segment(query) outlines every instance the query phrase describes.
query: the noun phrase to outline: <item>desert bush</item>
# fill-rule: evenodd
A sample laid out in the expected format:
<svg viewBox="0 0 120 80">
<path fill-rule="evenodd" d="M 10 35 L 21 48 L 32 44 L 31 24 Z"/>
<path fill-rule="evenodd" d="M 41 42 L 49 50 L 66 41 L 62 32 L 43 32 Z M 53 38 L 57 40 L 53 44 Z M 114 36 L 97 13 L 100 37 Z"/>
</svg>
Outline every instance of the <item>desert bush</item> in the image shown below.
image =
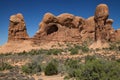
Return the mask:
<svg viewBox="0 0 120 80">
<path fill-rule="evenodd" d="M 24 51 L 17 54 L 19 55 L 37 55 L 47 53 L 48 50 L 44 49 L 41 49 L 37 50 L 32 50 L 28 52 Z"/>
<path fill-rule="evenodd" d="M 0 63 L 0 71 L 12 69 L 14 67 L 9 64 L 10 63 L 0 62 Z"/>
<path fill-rule="evenodd" d="M 74 47 L 72 47 L 68 50 L 72 53 L 70 54 L 78 54 L 80 50 L 84 53 L 85 53 L 89 52 L 89 48 L 87 46 L 83 45 L 84 46 L 80 45 L 74 45 Z"/>
<path fill-rule="evenodd" d="M 11 52 L 9 53 L 0 53 L 0 57 L 6 56 L 13 55 Z"/>
<path fill-rule="evenodd" d="M 86 45 L 75 45 L 74 47 L 82 51 L 83 52 L 88 52 L 89 50 L 88 46 Z"/>
<path fill-rule="evenodd" d="M 79 50 L 78 48 L 73 48 L 69 49 L 71 55 L 78 54 Z"/>
<path fill-rule="evenodd" d="M 88 52 L 89 50 L 90 49 L 86 46 L 82 46 L 82 48 L 81 46 L 82 52 Z"/>
<path fill-rule="evenodd" d="M 56 55 L 57 55 L 61 53 L 63 51 L 60 49 L 51 49 L 49 50 L 48 50 L 47 54 L 49 55 L 53 55 L 51 54 Z"/>
<path fill-rule="evenodd" d="M 118 47 L 114 44 L 110 44 L 109 50 L 116 50 L 117 48 Z"/>
<path fill-rule="evenodd" d="M 49 62 L 45 69 L 45 75 L 49 75 L 47 76 L 51 75 L 55 75 L 59 73 L 58 72 L 57 66 L 54 62 L 50 62 L 50 64 Z"/>
<path fill-rule="evenodd" d="M 68 59 L 70 60 L 66 60 L 65 64 L 67 72 L 69 75 L 69 77 L 75 77 L 76 75 L 76 69 L 77 71 L 80 66 L 79 65 L 79 61 L 78 60 Z"/>
<path fill-rule="evenodd" d="M 96 56 L 94 55 L 92 56 L 89 55 L 85 56 L 85 62 L 90 61 L 96 60 Z"/>
<path fill-rule="evenodd" d="M 109 61 L 105 60 L 92 57 L 88 57 L 90 58 L 86 60 L 88 61 L 85 61 L 85 63 L 78 63 L 77 61 L 77 63 L 73 61 L 69 63 L 72 65 L 69 65 L 69 68 L 66 68 L 70 71 L 68 73 L 69 77 L 74 77 L 75 79 L 76 80 L 120 80 L 120 75 L 119 77 L 120 71 L 120 63 L 119 63 L 116 61 Z M 77 66 L 77 67 L 75 66 L 76 64 Z M 71 67 L 72 66 L 74 67 Z"/>
<path fill-rule="evenodd" d="M 27 74 L 34 74 L 38 72 L 41 72 L 41 66 L 36 62 L 31 62 L 33 63 L 28 63 L 22 66 L 22 71 Z"/>
<path fill-rule="evenodd" d="M 120 42 L 113 42 L 115 43 L 110 43 L 110 45 L 109 50 L 113 50 L 120 51 Z"/>
</svg>

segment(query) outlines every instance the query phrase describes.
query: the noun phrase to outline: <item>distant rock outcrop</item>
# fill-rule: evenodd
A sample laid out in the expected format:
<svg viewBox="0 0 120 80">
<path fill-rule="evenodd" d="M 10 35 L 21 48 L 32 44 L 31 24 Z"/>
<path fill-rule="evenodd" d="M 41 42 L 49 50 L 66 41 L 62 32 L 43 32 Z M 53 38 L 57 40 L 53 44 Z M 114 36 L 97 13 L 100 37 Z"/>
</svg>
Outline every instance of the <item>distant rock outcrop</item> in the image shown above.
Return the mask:
<svg viewBox="0 0 120 80">
<path fill-rule="evenodd" d="M 19 14 L 13 15 L 11 16 L 9 20 L 10 20 L 9 26 L 8 37 L 8 42 L 11 41 L 24 40 L 29 38 L 28 34 L 27 34 L 25 22 L 24 23 L 24 18 L 22 14 L 18 13 Z"/>
<path fill-rule="evenodd" d="M 79 29 L 82 25 L 84 21 L 84 19 L 80 17 L 75 16 L 71 14 L 65 13 L 58 16 L 54 16 L 54 15 L 50 13 L 46 13 L 43 18 L 42 23 L 41 21 L 39 26 L 41 27 L 39 29 L 33 38 L 33 40 L 35 43 L 46 42 L 55 41 L 62 42 L 60 41 L 65 42 L 80 42 L 81 40 L 80 30 Z"/>
<path fill-rule="evenodd" d="M 51 42 L 75 42 L 82 43 L 88 40 L 93 42 L 93 44 L 89 47 L 92 48 L 100 48 L 109 47 L 108 42 L 111 42 L 120 41 L 120 30 L 114 30 L 112 26 L 113 21 L 112 19 L 108 19 L 109 15 L 109 10 L 107 5 L 105 4 L 101 4 L 96 7 L 96 8 L 94 16 L 92 16 L 87 19 L 81 18 L 83 17 L 76 16 L 72 14 L 66 13 L 64 13 L 60 15 L 56 16 L 51 13 L 46 13 L 43 18 L 39 25 L 39 28 L 35 35 L 31 38 L 30 39 L 27 33 L 26 27 L 23 16 L 19 13 L 10 17 L 10 21 L 8 38 L 8 42 L 10 41 L 25 40 L 29 39 L 33 44 L 37 44 Z"/>
</svg>

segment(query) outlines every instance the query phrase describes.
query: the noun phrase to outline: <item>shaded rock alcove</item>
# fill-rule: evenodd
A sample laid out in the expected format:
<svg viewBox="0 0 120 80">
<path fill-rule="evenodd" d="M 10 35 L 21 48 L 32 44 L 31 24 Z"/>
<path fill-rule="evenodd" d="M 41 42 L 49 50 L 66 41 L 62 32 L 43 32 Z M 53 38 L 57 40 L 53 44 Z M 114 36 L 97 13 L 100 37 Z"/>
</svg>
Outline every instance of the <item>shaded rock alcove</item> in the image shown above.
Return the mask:
<svg viewBox="0 0 120 80">
<path fill-rule="evenodd" d="M 58 30 L 58 29 L 57 25 L 53 24 L 54 25 L 49 26 L 47 30 L 47 35 L 54 33 L 52 32 L 57 32 Z"/>
</svg>

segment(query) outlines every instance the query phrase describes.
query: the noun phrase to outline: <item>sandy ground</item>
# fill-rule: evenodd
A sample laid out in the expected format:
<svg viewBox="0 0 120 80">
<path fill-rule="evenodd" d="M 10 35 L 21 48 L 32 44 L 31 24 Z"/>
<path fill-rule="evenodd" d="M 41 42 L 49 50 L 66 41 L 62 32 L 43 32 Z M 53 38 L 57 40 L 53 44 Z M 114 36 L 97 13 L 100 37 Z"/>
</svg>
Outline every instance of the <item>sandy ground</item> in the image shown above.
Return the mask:
<svg viewBox="0 0 120 80">
<path fill-rule="evenodd" d="M 28 51 L 37 47 L 32 47 L 31 42 L 29 41 L 25 41 L 23 42 L 13 42 L 7 43 L 0 47 L 0 53 L 4 53 L 13 52 L 20 52 L 26 50 Z"/>
<path fill-rule="evenodd" d="M 98 49 L 97 48 L 101 49 L 104 48 L 108 48 L 109 46 L 109 44 L 107 43 L 103 43 L 99 40 L 95 42 L 88 48 L 94 49 Z"/>
<path fill-rule="evenodd" d="M 29 51 L 33 49 L 44 49 L 59 48 L 66 48 L 65 43 L 63 42 L 56 42 L 42 43 L 38 46 L 38 45 L 33 44 L 33 42 L 27 40 L 25 41 L 21 41 L 17 42 L 19 41 L 15 42 L 10 42 L 5 44 L 1 46 L 0 47 L 0 53 L 7 53 L 11 52 L 16 53 L 25 51 Z M 109 44 L 105 43 L 100 42 L 102 41 L 96 41 L 98 42 L 94 42 L 91 46 L 88 47 L 93 49 L 100 48 L 98 49 L 103 48 L 109 47 Z M 59 46 L 62 45 L 64 46 Z"/>
<path fill-rule="evenodd" d="M 32 76 L 36 79 L 35 80 L 41 79 L 42 80 L 64 80 L 64 76 L 62 76 L 59 74 L 57 75 L 50 76 L 40 75 L 41 76 L 34 75 Z"/>
<path fill-rule="evenodd" d="M 5 44 L 1 46 L 0 47 L 0 53 L 7 53 L 11 52 L 16 53 L 20 52 L 27 51 L 27 52 L 33 49 L 45 49 L 58 48 L 65 48 L 65 46 L 61 46 L 63 47 L 59 46 L 58 42 L 52 42 L 46 43 L 42 43 L 38 46 L 39 45 L 34 45 L 33 42 L 29 41 L 21 41 L 23 42 L 19 41 L 20 42 L 16 41 L 18 42 L 10 42 Z M 64 43 L 62 42 L 59 44 L 64 45 Z"/>
</svg>

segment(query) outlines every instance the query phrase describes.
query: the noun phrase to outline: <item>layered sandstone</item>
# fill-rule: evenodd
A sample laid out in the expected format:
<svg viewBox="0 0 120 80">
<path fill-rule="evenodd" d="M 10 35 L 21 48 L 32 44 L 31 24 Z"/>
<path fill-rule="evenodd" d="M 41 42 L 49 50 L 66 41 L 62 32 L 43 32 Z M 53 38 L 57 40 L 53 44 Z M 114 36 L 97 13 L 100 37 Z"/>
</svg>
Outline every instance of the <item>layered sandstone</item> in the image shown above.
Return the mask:
<svg viewBox="0 0 120 80">
<path fill-rule="evenodd" d="M 9 21 L 10 20 L 9 26 L 8 37 L 8 42 L 11 41 L 24 40 L 29 38 L 29 35 L 28 37 L 26 26 L 23 15 L 19 13 L 18 14 L 10 16 L 10 17 Z"/>
<path fill-rule="evenodd" d="M 26 25 L 24 19 L 24 17 L 19 13 L 10 17 L 10 21 L 8 35 L 8 42 L 13 41 L 20 41 L 29 40 L 31 43 L 36 45 L 37 44 L 45 43 L 56 42 L 73 42 L 82 43 L 89 40 L 89 41 L 93 42 L 90 48 L 104 48 L 109 46 L 108 43 L 109 42 L 113 42 L 120 41 L 120 30 L 114 30 L 112 26 L 113 22 L 113 20 L 111 19 L 109 19 L 109 9 L 107 5 L 105 4 L 101 4 L 96 7 L 96 8 L 94 16 L 92 16 L 86 19 L 82 18 L 83 17 L 76 16 L 72 14 L 66 13 L 61 14 L 57 16 L 56 16 L 51 13 L 47 13 L 44 15 L 42 20 L 39 25 L 39 28 L 35 35 L 31 38 L 30 39 L 27 33 Z"/>
<path fill-rule="evenodd" d="M 105 4 L 101 4 L 97 6 L 95 13 L 95 19 L 94 17 L 95 21 L 95 40 L 98 41 L 96 40 L 101 40 L 103 43 L 105 40 L 106 34 L 107 34 L 105 30 L 105 28 L 106 20 L 107 20 L 109 15 L 108 6 Z"/>
<path fill-rule="evenodd" d="M 115 40 L 113 41 L 120 41 L 120 29 L 119 29 L 117 30 L 116 30 L 114 34 L 115 36 L 114 35 Z"/>
<path fill-rule="evenodd" d="M 46 13 L 43 18 L 42 22 L 40 22 L 39 29 L 33 38 L 33 40 L 35 43 L 46 42 L 54 41 L 63 42 L 80 42 L 81 40 L 80 30 L 79 29 L 82 25 L 84 21 L 84 19 L 80 17 L 72 15 L 72 14 L 65 13 L 58 16 L 54 16 L 54 15 L 50 13 Z"/>
</svg>

